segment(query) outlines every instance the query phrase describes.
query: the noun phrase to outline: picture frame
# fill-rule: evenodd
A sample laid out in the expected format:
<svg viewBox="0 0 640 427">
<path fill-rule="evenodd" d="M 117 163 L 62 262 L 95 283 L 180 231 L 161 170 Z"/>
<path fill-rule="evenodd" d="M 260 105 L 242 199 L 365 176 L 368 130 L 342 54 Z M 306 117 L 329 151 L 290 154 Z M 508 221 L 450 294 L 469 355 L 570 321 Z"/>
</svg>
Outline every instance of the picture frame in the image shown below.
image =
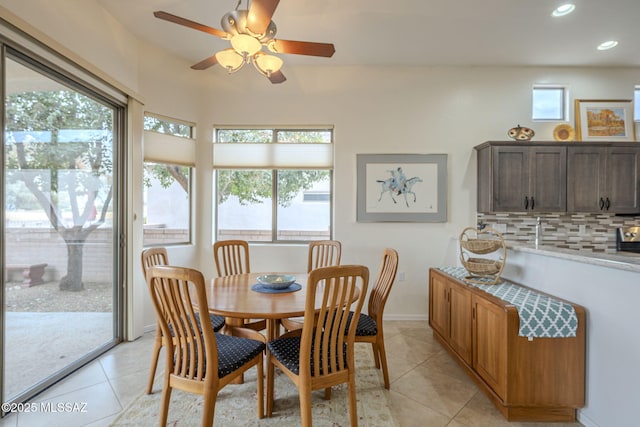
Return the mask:
<svg viewBox="0 0 640 427">
<path fill-rule="evenodd" d="M 447 154 L 357 154 L 357 222 L 447 222 Z"/>
<path fill-rule="evenodd" d="M 633 104 L 632 100 L 593 100 L 575 99 L 575 119 L 576 141 L 635 141 L 635 129 L 633 113 Z"/>
</svg>

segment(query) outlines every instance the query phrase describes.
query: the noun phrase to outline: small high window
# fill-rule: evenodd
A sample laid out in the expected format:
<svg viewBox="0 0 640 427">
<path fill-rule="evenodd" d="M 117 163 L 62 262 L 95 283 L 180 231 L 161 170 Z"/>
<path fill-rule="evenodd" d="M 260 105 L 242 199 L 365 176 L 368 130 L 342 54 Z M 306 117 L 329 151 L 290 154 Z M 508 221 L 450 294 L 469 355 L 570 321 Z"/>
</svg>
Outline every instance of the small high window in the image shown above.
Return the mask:
<svg viewBox="0 0 640 427">
<path fill-rule="evenodd" d="M 636 122 L 640 121 L 640 86 L 636 86 L 634 92 L 634 121 L 637 121 Z"/>
<path fill-rule="evenodd" d="M 566 88 L 561 86 L 539 85 L 533 86 L 532 97 L 532 119 L 537 120 L 566 121 Z"/>
</svg>

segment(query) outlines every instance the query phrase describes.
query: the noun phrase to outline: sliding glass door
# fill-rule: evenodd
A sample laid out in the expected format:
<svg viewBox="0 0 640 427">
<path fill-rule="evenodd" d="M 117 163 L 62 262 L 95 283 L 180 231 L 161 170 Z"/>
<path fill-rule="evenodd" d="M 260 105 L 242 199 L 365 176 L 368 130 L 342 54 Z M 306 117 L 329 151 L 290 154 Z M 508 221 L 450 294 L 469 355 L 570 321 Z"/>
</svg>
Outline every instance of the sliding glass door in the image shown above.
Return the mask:
<svg viewBox="0 0 640 427">
<path fill-rule="evenodd" d="M 118 149 L 121 145 L 124 108 L 67 75 L 46 67 L 19 51 L 8 50 L 3 65 L 4 90 L 2 187 L 3 217 L 1 254 L 4 268 L 2 303 L 2 402 L 20 402 L 28 398 L 117 343 L 121 334 L 119 280 L 119 232 Z"/>
</svg>

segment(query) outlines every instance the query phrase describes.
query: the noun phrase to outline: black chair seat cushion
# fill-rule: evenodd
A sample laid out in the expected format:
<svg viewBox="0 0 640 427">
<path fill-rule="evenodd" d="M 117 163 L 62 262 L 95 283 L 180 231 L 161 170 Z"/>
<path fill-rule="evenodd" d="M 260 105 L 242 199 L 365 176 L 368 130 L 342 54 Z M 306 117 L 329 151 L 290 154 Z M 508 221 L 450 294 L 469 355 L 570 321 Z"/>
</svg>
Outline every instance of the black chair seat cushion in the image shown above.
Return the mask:
<svg viewBox="0 0 640 427">
<path fill-rule="evenodd" d="M 259 354 L 265 349 L 265 343 L 251 339 L 231 336 L 217 333 L 215 334 L 218 350 L 218 371 L 219 379 L 235 371 Z"/>
<path fill-rule="evenodd" d="M 216 315 L 210 314 L 211 323 L 213 328 L 214 332 L 217 332 L 221 330 L 225 325 L 225 317 L 223 316 Z"/>
<path fill-rule="evenodd" d="M 374 319 L 367 315 L 368 314 L 361 313 L 359 317 L 356 329 L 356 336 L 373 336 L 377 335 L 377 325 Z M 347 329 L 348 330 L 353 317 L 353 312 L 349 313 Z"/>
<path fill-rule="evenodd" d="M 267 343 L 267 346 L 272 355 L 278 359 L 284 366 L 295 374 L 299 376 L 300 347 L 301 337 L 295 336 L 293 337 L 278 338 Z M 343 347 L 342 358 L 343 356 L 345 366 L 347 366 L 347 347 L 345 343 Z M 312 357 L 311 362 L 311 371 L 313 374 L 314 368 L 314 362 Z M 313 353 L 314 345 L 312 342 L 312 355 Z M 324 375 L 322 371 L 319 374 Z"/>
<path fill-rule="evenodd" d="M 225 325 L 225 317 L 211 314 L 209 316 L 214 332 L 217 332 L 222 329 Z M 201 323 L 199 313 L 195 313 L 196 319 L 197 324 L 200 331 L 201 331 Z M 171 332 L 171 336 L 175 336 L 173 329 L 173 325 L 169 324 L 169 328 Z"/>
</svg>

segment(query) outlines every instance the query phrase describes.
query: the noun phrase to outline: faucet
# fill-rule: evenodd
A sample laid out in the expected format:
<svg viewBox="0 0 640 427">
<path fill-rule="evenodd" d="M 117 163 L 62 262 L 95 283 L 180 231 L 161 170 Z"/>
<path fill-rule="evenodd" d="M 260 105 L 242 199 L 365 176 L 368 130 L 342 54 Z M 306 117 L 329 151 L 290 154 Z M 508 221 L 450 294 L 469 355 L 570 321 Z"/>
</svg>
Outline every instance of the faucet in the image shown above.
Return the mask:
<svg viewBox="0 0 640 427">
<path fill-rule="evenodd" d="M 536 221 L 535 234 L 535 245 L 536 249 L 538 248 L 540 241 L 542 237 L 542 231 L 541 218 L 537 217 Z"/>
</svg>

